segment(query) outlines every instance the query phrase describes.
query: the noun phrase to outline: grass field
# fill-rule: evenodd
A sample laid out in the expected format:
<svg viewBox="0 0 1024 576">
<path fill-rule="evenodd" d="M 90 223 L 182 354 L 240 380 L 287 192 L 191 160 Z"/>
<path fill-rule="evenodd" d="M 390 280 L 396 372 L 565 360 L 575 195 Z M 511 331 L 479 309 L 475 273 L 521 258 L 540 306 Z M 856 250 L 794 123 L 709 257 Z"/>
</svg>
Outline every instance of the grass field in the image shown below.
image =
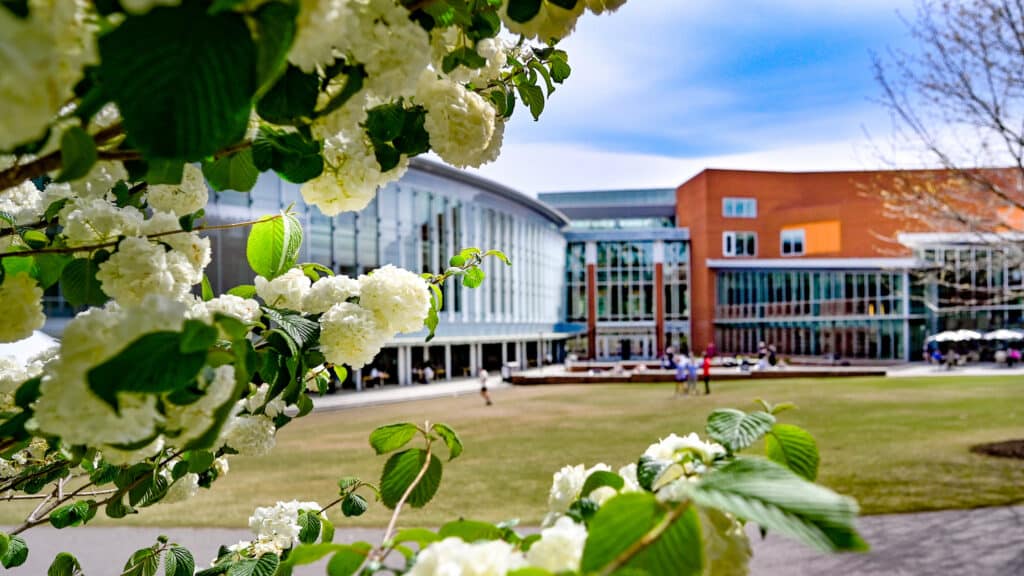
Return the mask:
<svg viewBox="0 0 1024 576">
<path fill-rule="evenodd" d="M 1018 377 L 961 378 L 946 377 L 911 379 L 866 378 L 822 380 L 811 379 L 720 383 L 709 397 L 672 399 L 672 385 L 613 385 L 529 387 L 494 392 L 495 406 L 485 407 L 476 395 L 310 415 L 282 430 L 273 458 L 232 458 L 230 475 L 185 504 L 157 506 L 128 521 L 139 524 L 244 527 L 254 506 L 291 498 L 329 502 L 336 494 L 336 478 L 349 474 L 376 481 L 385 457 L 374 456 L 365 439 L 375 426 L 398 421 L 441 421 L 457 429 L 467 447 L 464 455 L 447 466 L 437 498 L 423 509 L 404 514 L 405 524 L 436 525 L 466 512 L 483 521 L 516 518 L 533 526 L 543 517 L 551 474 L 565 464 L 606 462 L 616 467 L 632 461 L 653 441 L 672 432 L 703 431 L 704 418 L 715 407 L 753 408 L 753 398 L 795 401 L 801 409 L 782 414 L 779 419 L 806 427 L 817 437 L 822 456 L 820 482 L 858 499 L 866 514 L 1001 505 L 1024 502 L 1024 461 L 985 457 L 967 452 L 971 444 L 1024 436 L 1024 381 Z M 388 519 L 383 507 L 372 502 L 368 514 L 340 525 L 383 526 Z M 0 520 L 7 523 L 18 520 L 5 505 Z"/>
</svg>

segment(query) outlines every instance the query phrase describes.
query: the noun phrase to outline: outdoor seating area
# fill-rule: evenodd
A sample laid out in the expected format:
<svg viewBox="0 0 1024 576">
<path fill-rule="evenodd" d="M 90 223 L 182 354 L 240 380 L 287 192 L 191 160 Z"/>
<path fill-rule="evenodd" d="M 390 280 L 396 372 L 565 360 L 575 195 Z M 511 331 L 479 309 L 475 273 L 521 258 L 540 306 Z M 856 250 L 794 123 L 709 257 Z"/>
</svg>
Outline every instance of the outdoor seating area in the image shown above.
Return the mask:
<svg viewBox="0 0 1024 576">
<path fill-rule="evenodd" d="M 927 362 L 937 367 L 951 370 L 956 367 L 983 362 L 993 362 L 998 366 L 1010 368 L 1021 362 L 1024 345 L 1024 331 L 1001 328 L 985 333 L 964 329 L 944 331 L 930 336 L 926 339 L 924 357 Z"/>
</svg>

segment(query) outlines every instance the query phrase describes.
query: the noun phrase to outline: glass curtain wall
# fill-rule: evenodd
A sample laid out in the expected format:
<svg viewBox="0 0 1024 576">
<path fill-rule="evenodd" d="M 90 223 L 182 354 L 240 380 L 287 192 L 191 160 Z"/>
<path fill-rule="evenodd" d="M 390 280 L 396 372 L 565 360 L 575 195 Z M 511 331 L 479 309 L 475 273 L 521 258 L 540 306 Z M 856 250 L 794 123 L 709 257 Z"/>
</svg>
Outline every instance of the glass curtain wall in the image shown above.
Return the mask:
<svg viewBox="0 0 1024 576">
<path fill-rule="evenodd" d="M 915 281 L 924 287 L 914 303 L 927 311 L 938 318 L 937 330 L 965 328 L 983 330 L 1005 327 L 1021 327 L 1024 323 L 1024 259 L 1018 246 L 1007 246 L 935 245 L 917 251 L 917 256 L 929 265 L 915 274 Z"/>
</svg>

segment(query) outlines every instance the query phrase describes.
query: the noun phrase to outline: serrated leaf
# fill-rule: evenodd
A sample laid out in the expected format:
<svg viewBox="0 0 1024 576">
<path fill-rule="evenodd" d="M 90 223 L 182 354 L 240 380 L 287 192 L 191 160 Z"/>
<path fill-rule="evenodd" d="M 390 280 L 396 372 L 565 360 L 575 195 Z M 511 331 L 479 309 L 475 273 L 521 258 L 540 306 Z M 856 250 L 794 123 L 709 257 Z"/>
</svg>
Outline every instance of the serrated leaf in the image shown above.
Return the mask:
<svg viewBox="0 0 1024 576">
<path fill-rule="evenodd" d="M 404 446 L 415 437 L 419 429 L 414 424 L 408 423 L 397 423 L 379 427 L 372 431 L 369 437 L 369 444 L 373 447 L 377 454 L 382 454 L 396 450 Z"/>
<path fill-rule="evenodd" d="M 168 393 L 187 387 L 195 378 L 205 363 L 206 351 L 181 352 L 183 334 L 176 332 L 151 332 L 137 339 L 112 358 L 87 371 L 87 379 L 90 390 L 117 411 L 118 407 L 117 393 L 121 392 Z"/>
<path fill-rule="evenodd" d="M 599 571 L 625 551 L 657 525 L 666 512 L 663 505 L 659 503 L 654 495 L 649 493 L 628 493 L 612 498 L 603 505 L 591 521 L 580 565 L 581 571 L 587 573 Z"/>
<path fill-rule="evenodd" d="M 453 429 L 445 424 L 437 423 L 432 426 L 431 430 L 439 435 L 445 443 L 449 451 L 449 462 L 463 453 L 463 445 L 461 440 Z"/>
<path fill-rule="evenodd" d="M 421 449 L 409 449 L 392 455 L 385 464 L 382 475 L 380 485 L 381 500 L 387 507 L 393 509 L 427 462 L 426 458 L 427 452 Z M 412 491 L 407 501 L 411 507 L 417 508 L 421 507 L 430 501 L 436 493 L 442 479 L 442 463 L 435 455 L 431 454 L 427 470 L 419 482 Z"/>
<path fill-rule="evenodd" d="M 195 571 L 195 561 L 192 554 L 188 549 L 178 546 L 172 546 L 165 552 L 164 559 L 165 576 L 192 576 Z"/>
<path fill-rule="evenodd" d="M 56 556 L 47 571 L 47 576 L 72 576 L 81 572 L 81 567 L 78 561 L 72 554 L 65 552 L 59 552 Z"/>
<path fill-rule="evenodd" d="M 252 145 L 253 162 L 259 171 L 273 170 L 285 180 L 294 183 L 302 183 L 317 177 L 323 172 L 323 161 L 320 142 L 306 136 L 299 132 L 287 132 L 264 126 L 260 130 Z"/>
<path fill-rule="evenodd" d="M 228 572 L 228 576 L 274 576 L 280 563 L 279 557 L 274 554 L 264 554 L 257 559 L 247 559 L 233 565 Z"/>
<path fill-rule="evenodd" d="M 153 548 L 144 548 L 136 551 L 129 559 L 126 563 L 120 576 L 155 576 L 159 567 L 159 557 Z"/>
<path fill-rule="evenodd" d="M 319 336 L 319 323 L 304 317 L 300 314 L 290 313 L 285 313 L 273 308 L 267 307 L 261 307 L 264 314 L 291 338 L 300 349 L 308 346 L 316 342 Z"/>
<path fill-rule="evenodd" d="M 258 8 L 255 15 L 255 20 L 258 25 L 258 38 L 256 42 L 256 66 L 257 80 L 261 93 L 273 83 L 285 68 L 287 54 L 292 45 L 296 32 L 296 19 L 299 8 L 296 3 L 268 2 Z"/>
<path fill-rule="evenodd" d="M 282 214 L 278 217 L 265 217 L 251 228 L 247 241 L 246 256 L 251 268 L 258 274 L 269 280 L 275 278 L 295 266 L 303 238 L 301 223 L 292 214 Z M 276 303 L 268 302 L 269 307 Z"/>
<path fill-rule="evenodd" d="M 856 532 L 854 524 L 858 509 L 855 501 L 823 487 L 806 481 L 787 469 L 771 461 L 759 458 L 739 458 L 705 476 L 692 488 L 691 498 L 700 505 L 716 509 L 759 524 L 762 528 L 789 536 L 825 552 L 867 550 L 867 545 Z"/>
<path fill-rule="evenodd" d="M 362 515 L 368 509 L 368 503 L 361 495 L 354 493 L 349 493 L 344 499 L 341 504 L 341 509 L 345 517 L 357 517 Z"/>
<path fill-rule="evenodd" d="M 73 526 L 78 526 L 86 523 L 94 517 L 96 512 L 96 502 L 92 500 L 79 501 L 59 507 L 50 513 L 50 524 L 55 528 L 60 529 Z"/>
<path fill-rule="evenodd" d="M 204 176 L 214 190 L 219 191 L 233 190 L 240 192 L 248 192 L 254 187 L 258 179 L 259 173 L 253 161 L 251 149 L 247 148 L 229 155 L 210 160 L 204 160 L 202 164 L 202 171 Z"/>
<path fill-rule="evenodd" d="M 306 73 L 297 67 L 289 65 L 285 72 L 265 95 L 257 103 L 256 111 L 264 119 L 272 123 L 280 125 L 293 125 L 313 116 L 320 88 L 320 77 L 315 73 Z"/>
<path fill-rule="evenodd" d="M 708 416 L 706 428 L 709 437 L 733 452 L 746 448 L 761 438 L 776 422 L 775 416 L 761 411 L 748 413 L 733 409 L 716 409 Z"/>
<path fill-rule="evenodd" d="M 62 169 L 56 180 L 58 182 L 66 182 L 82 178 L 88 174 L 97 160 L 97 150 L 93 138 L 82 128 L 78 126 L 71 126 L 62 134 L 60 147 Z"/>
<path fill-rule="evenodd" d="M 788 468 L 802 477 L 810 481 L 814 481 L 817 475 L 819 463 L 819 452 L 814 436 L 798 426 L 786 424 L 775 424 L 765 438 L 766 455 L 770 459 Z"/>
<path fill-rule="evenodd" d="M 468 288 L 476 288 L 483 284 L 485 277 L 485 273 L 480 267 L 474 267 L 466 270 L 462 277 L 462 284 Z"/>
<path fill-rule="evenodd" d="M 437 539 L 441 540 L 451 537 L 457 537 L 466 542 L 474 542 L 484 540 L 501 540 L 505 532 L 496 525 L 486 522 L 470 520 L 458 520 L 444 524 L 438 532 Z"/>
<path fill-rule="evenodd" d="M 300 542 L 304 544 L 309 544 L 314 543 L 319 539 L 321 528 L 321 524 L 318 511 L 302 511 L 298 516 L 297 523 L 300 528 L 298 537 Z"/>
<path fill-rule="evenodd" d="M 174 7 L 159 6 L 141 15 L 130 15 L 114 29 L 100 36 L 98 41 L 100 57 L 99 78 L 105 94 L 118 105 L 123 123 L 134 147 L 140 149 L 146 158 L 175 158 L 190 161 L 200 160 L 240 140 L 248 125 L 251 102 L 257 87 L 256 77 L 257 59 L 256 48 L 243 14 L 234 12 L 209 13 L 205 3 L 191 0 Z"/>
<path fill-rule="evenodd" d="M 85 258 L 76 258 L 64 266 L 61 272 L 61 291 L 65 299 L 74 307 L 89 306 L 100 306 L 108 300 L 108 296 L 102 291 L 102 287 L 96 276 L 98 269 L 98 262 Z"/>
<path fill-rule="evenodd" d="M 8 546 L 6 552 L 0 561 L 5 568 L 10 569 L 22 565 L 27 559 L 29 551 L 26 541 L 20 536 L 14 535 L 9 538 Z"/>
</svg>

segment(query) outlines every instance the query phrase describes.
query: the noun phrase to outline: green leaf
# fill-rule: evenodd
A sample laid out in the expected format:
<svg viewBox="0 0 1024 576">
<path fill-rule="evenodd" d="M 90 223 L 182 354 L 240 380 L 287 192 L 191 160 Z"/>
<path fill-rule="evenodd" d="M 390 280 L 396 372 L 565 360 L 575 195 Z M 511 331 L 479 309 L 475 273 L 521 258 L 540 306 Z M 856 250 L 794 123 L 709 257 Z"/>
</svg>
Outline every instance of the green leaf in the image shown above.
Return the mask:
<svg viewBox="0 0 1024 576">
<path fill-rule="evenodd" d="M 167 480 L 162 474 L 152 474 L 149 478 L 129 489 L 129 504 L 133 507 L 147 507 L 156 503 L 165 496 L 171 484 Z"/>
<path fill-rule="evenodd" d="M 164 568 L 165 576 L 192 576 L 195 571 L 195 561 L 193 555 L 188 549 L 178 546 L 171 546 L 164 555 Z"/>
<path fill-rule="evenodd" d="M 0 560 L 4 568 L 10 569 L 22 565 L 26 561 L 29 551 L 26 541 L 20 536 L 14 535 L 10 537 L 6 552 Z"/>
<path fill-rule="evenodd" d="M 100 283 L 96 278 L 99 262 L 95 258 L 91 260 L 87 258 L 76 258 L 65 265 L 61 272 L 60 280 L 62 293 L 65 299 L 74 307 L 89 306 L 102 306 L 109 298 L 103 291 Z"/>
<path fill-rule="evenodd" d="M 244 298 L 252 298 L 256 296 L 255 286 L 250 284 L 244 284 L 233 287 L 225 293 Z"/>
<path fill-rule="evenodd" d="M 252 269 L 258 274 L 270 280 L 282 274 L 294 266 L 297 260 L 303 237 L 302 228 L 298 220 L 291 214 L 282 214 L 278 217 L 264 217 L 251 228 L 247 242 L 246 257 Z M 275 303 L 266 303 L 272 307 Z"/>
<path fill-rule="evenodd" d="M 185 161 L 178 158 L 151 158 L 146 163 L 146 172 L 143 178 L 148 184 L 176 185 L 180 184 L 182 180 Z"/>
<path fill-rule="evenodd" d="M 700 520 L 696 510 L 691 505 L 663 531 L 653 543 L 641 551 L 625 564 L 626 568 L 642 570 L 648 574 L 670 574 L 682 576 L 692 575 L 698 576 L 704 573 L 704 553 Z"/>
<path fill-rule="evenodd" d="M 159 557 L 153 548 L 144 548 L 138 550 L 133 554 L 125 565 L 123 570 L 120 576 L 155 576 L 159 567 Z"/>
<path fill-rule="evenodd" d="M 333 523 L 325 516 L 320 519 L 322 525 L 320 539 L 321 543 L 330 543 L 333 541 L 335 533 L 335 528 Z"/>
<path fill-rule="evenodd" d="M 298 537 L 300 542 L 304 544 L 310 544 L 314 543 L 319 539 L 321 528 L 321 524 L 318 511 L 301 511 L 298 516 L 297 521 L 300 531 Z"/>
<path fill-rule="evenodd" d="M 179 352 L 183 354 L 189 354 L 199 352 L 205 353 L 217 340 L 218 332 L 217 328 L 198 320 L 186 320 L 184 323 L 179 346 Z"/>
<path fill-rule="evenodd" d="M 5 9 L 15 16 L 20 19 L 26 19 L 30 13 L 28 0 L 2 0 L 0 3 L 0 8 Z"/>
<path fill-rule="evenodd" d="M 444 56 L 442 63 L 442 70 L 446 75 L 460 66 L 464 66 L 468 69 L 478 69 L 486 66 L 487 62 L 485 58 L 479 55 L 473 47 L 467 46 L 463 46 L 453 50 Z"/>
<path fill-rule="evenodd" d="M 552 80 L 556 83 L 563 83 L 571 74 L 571 68 L 568 62 L 568 57 L 566 53 L 562 51 L 556 51 L 549 60 L 549 67 Z M 559 54 L 564 55 L 561 57 L 554 57 Z"/>
<path fill-rule="evenodd" d="M 817 475 L 819 463 L 819 452 L 814 436 L 798 426 L 786 424 L 775 424 L 766 436 L 766 454 L 768 458 L 788 468 L 802 477 L 810 481 L 814 481 Z"/>
<path fill-rule="evenodd" d="M 545 106 L 545 100 L 543 92 L 541 88 L 534 84 L 530 84 L 523 82 L 516 86 L 523 103 L 529 107 L 531 114 L 536 121 L 542 113 Z"/>
<path fill-rule="evenodd" d="M 776 421 L 773 415 L 763 412 L 746 413 L 735 409 L 715 409 L 708 417 L 706 426 L 709 437 L 727 448 L 731 452 L 741 450 L 751 445 L 772 428 Z"/>
<path fill-rule="evenodd" d="M 493 257 L 497 258 L 505 264 L 511 267 L 512 263 L 510 259 L 503 251 L 497 250 L 491 249 L 493 250 L 487 250 L 483 255 L 483 257 Z"/>
<path fill-rule="evenodd" d="M 385 464 L 382 474 L 380 485 L 381 501 L 389 508 L 394 509 L 404 493 L 413 483 L 420 471 L 427 462 L 427 451 L 420 449 L 409 449 L 392 455 Z M 442 463 L 435 455 L 431 454 L 429 464 L 426 472 L 412 491 L 408 499 L 408 504 L 415 508 L 421 507 L 431 500 L 437 491 L 442 477 Z"/>
<path fill-rule="evenodd" d="M 497 36 L 501 29 L 501 21 L 496 11 L 488 11 L 484 12 L 474 12 L 471 19 L 471 24 L 469 28 L 465 30 L 467 38 L 475 42 L 487 38 L 491 38 Z"/>
<path fill-rule="evenodd" d="M 112 358 L 89 370 L 87 377 L 90 390 L 116 410 L 118 406 L 117 393 L 122 392 L 151 393 L 172 392 L 186 387 L 193 381 L 205 363 L 206 350 L 183 352 L 184 338 L 183 333 L 161 331 L 145 334 Z"/>
<path fill-rule="evenodd" d="M 866 550 L 868 546 L 855 531 L 854 522 L 859 508 L 855 501 L 821 486 L 808 482 L 782 466 L 761 458 L 739 458 L 705 476 L 693 487 L 691 498 L 700 505 L 716 509 L 759 524 L 762 528 L 792 537 L 822 551 Z"/>
<path fill-rule="evenodd" d="M 228 572 L 228 576 L 274 576 L 280 563 L 278 556 L 271 554 L 264 554 L 257 559 L 247 559 L 233 565 Z"/>
<path fill-rule="evenodd" d="M 668 468 L 672 466 L 672 462 L 657 459 L 643 454 L 638 461 L 637 468 L 637 477 L 639 485 L 646 490 L 654 491 L 658 481 Z"/>
<path fill-rule="evenodd" d="M 368 503 L 362 496 L 356 493 L 349 493 L 344 499 L 341 504 L 341 509 L 344 516 L 349 517 L 357 517 L 362 515 L 368 509 Z"/>
<path fill-rule="evenodd" d="M 406 109 L 401 134 L 393 142 L 394 147 L 400 153 L 410 157 L 425 153 L 430 150 L 429 134 L 425 128 L 426 109 L 420 105 Z"/>
<path fill-rule="evenodd" d="M 306 73 L 297 67 L 289 65 L 284 73 L 264 96 L 257 103 L 256 110 L 260 117 L 272 123 L 280 125 L 293 125 L 306 122 L 313 117 L 315 108 L 319 94 L 320 78 L 316 73 Z"/>
<path fill-rule="evenodd" d="M 204 302 L 208 302 L 214 298 L 214 294 L 208 276 L 204 273 L 201 285 L 201 297 Z"/>
<path fill-rule="evenodd" d="M 218 191 L 233 190 L 240 192 L 249 192 L 255 185 L 260 174 L 253 161 L 252 150 L 248 148 L 229 155 L 209 160 L 204 160 L 202 164 L 202 172 L 213 189 Z"/>
<path fill-rule="evenodd" d="M 385 172 L 389 171 L 398 165 L 401 160 L 401 154 L 394 146 L 389 143 L 373 140 L 373 145 L 375 157 L 380 167 L 381 172 Z"/>
<path fill-rule="evenodd" d="M 312 564 L 331 554 L 350 548 L 350 546 L 340 544 L 326 543 L 321 543 L 317 544 L 301 544 L 294 547 L 288 555 L 287 559 L 282 563 L 282 567 L 289 567 Z"/>
<path fill-rule="evenodd" d="M 287 54 L 292 45 L 296 32 L 296 19 L 299 8 L 297 3 L 270 2 L 260 6 L 256 12 L 255 19 L 258 26 L 258 37 L 256 43 L 256 69 L 258 85 L 262 88 L 269 87 L 285 68 Z"/>
<path fill-rule="evenodd" d="M 60 280 L 64 269 L 73 259 L 70 255 L 62 254 L 36 254 L 34 257 L 36 268 L 36 278 L 41 288 L 45 290 Z"/>
<path fill-rule="evenodd" d="M 0 559 L 2 559 L 6 554 L 9 548 L 11 537 L 4 532 L 0 532 Z"/>
<path fill-rule="evenodd" d="M 438 532 L 437 539 L 440 540 L 451 537 L 457 537 L 468 543 L 484 540 L 499 540 L 503 539 L 504 531 L 496 525 L 485 522 L 469 520 L 458 520 L 444 524 Z"/>
<path fill-rule="evenodd" d="M 373 139 L 389 142 L 398 137 L 401 133 L 405 117 L 405 111 L 401 103 L 391 102 L 374 107 L 367 111 L 367 118 L 365 124 L 366 133 Z"/>
<path fill-rule="evenodd" d="M 339 494 L 344 494 L 352 489 L 360 482 L 359 478 L 352 476 L 346 476 L 339 479 L 337 483 L 339 487 Z"/>
<path fill-rule="evenodd" d="M 319 335 L 319 324 L 315 321 L 308 319 L 297 313 L 283 313 L 277 309 L 266 307 L 261 307 L 264 314 L 287 334 L 296 344 L 300 348 L 304 348 L 317 342 Z"/>
<path fill-rule="evenodd" d="M 652 493 L 625 493 L 609 500 L 602 506 L 591 521 L 581 561 L 581 571 L 586 573 L 599 571 L 632 546 L 656 526 L 665 514 L 665 509 Z"/>
<path fill-rule="evenodd" d="M 607 486 L 612 488 L 617 491 L 621 489 L 624 485 L 624 481 L 622 477 L 615 473 L 607 471 L 594 471 L 586 479 L 579 494 L 584 497 L 589 496 L 592 492 L 598 488 Z"/>
<path fill-rule="evenodd" d="M 415 437 L 418 430 L 416 425 L 409 423 L 398 423 L 379 427 L 370 433 L 369 442 L 377 454 L 382 454 L 396 450 L 404 446 Z"/>
<path fill-rule="evenodd" d="M 428 342 L 434 338 L 436 329 L 439 323 L 439 318 L 436 304 L 432 304 L 424 321 L 425 326 L 428 328 L 428 334 L 424 342 Z"/>
<path fill-rule="evenodd" d="M 416 543 L 421 549 L 434 542 L 438 541 L 442 538 L 437 534 L 429 530 L 420 528 L 401 529 L 393 538 L 392 541 L 397 544 L 401 543 L 410 542 Z"/>
<path fill-rule="evenodd" d="M 438 423 L 431 426 L 431 431 L 437 433 L 445 443 L 449 451 L 449 461 L 453 460 L 463 452 L 463 445 L 461 440 L 453 429 L 445 424 Z"/>
<path fill-rule="evenodd" d="M 541 8 L 542 0 L 509 0 L 507 7 L 507 14 L 509 18 L 518 23 L 524 23 L 529 21 L 536 17 Z"/>
<path fill-rule="evenodd" d="M 367 551 L 358 549 L 354 546 L 350 547 L 346 547 L 334 554 L 327 564 L 327 574 L 330 576 L 350 576 L 356 573 L 366 560 L 367 555 Z"/>
<path fill-rule="evenodd" d="M 485 273 L 480 267 L 474 267 L 466 270 L 462 278 L 462 284 L 468 288 L 476 288 L 483 284 L 485 277 Z"/>
<path fill-rule="evenodd" d="M 106 504 L 105 511 L 106 515 L 110 518 L 117 519 L 123 518 L 129 514 L 137 513 L 137 511 L 124 503 L 122 498 L 115 498 Z"/>
<path fill-rule="evenodd" d="M 99 36 L 100 82 L 107 96 L 117 104 L 130 142 L 148 158 L 174 158 L 196 162 L 238 141 L 244 136 L 248 123 L 252 98 L 256 91 L 257 51 L 242 13 L 233 12 L 209 13 L 206 4 L 197 0 L 187 0 L 180 6 L 155 8 L 142 15 L 130 15 L 114 29 Z"/>
<path fill-rule="evenodd" d="M 78 526 L 86 523 L 94 517 L 96 512 L 97 506 L 95 501 L 91 500 L 79 501 L 59 507 L 50 514 L 50 524 L 55 528 L 60 529 L 72 526 Z"/>
<path fill-rule="evenodd" d="M 259 171 L 273 170 L 286 180 L 295 183 L 301 183 L 315 178 L 323 172 L 323 159 L 320 154 L 321 146 L 319 142 L 300 133 L 278 130 L 267 126 L 262 126 L 252 145 L 253 162 Z"/>
<path fill-rule="evenodd" d="M 62 169 L 56 180 L 58 182 L 66 182 L 82 178 L 88 174 L 97 160 L 97 152 L 94 140 L 84 129 L 78 126 L 70 126 L 62 135 L 60 144 Z"/>
<path fill-rule="evenodd" d="M 65 552 L 59 552 L 47 570 L 47 576 L 72 576 L 81 572 L 81 567 L 78 561 L 72 554 Z"/>
</svg>

